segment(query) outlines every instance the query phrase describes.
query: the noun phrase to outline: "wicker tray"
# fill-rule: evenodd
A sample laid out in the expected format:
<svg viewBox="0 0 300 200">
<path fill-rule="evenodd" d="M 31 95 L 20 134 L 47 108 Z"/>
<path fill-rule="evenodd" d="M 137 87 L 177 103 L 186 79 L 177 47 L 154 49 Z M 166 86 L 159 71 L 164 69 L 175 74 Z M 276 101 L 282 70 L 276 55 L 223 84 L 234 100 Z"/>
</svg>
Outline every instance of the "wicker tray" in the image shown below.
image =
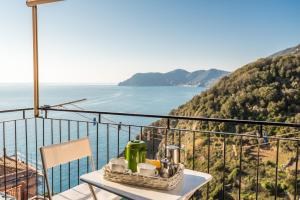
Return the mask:
<svg viewBox="0 0 300 200">
<path fill-rule="evenodd" d="M 112 172 L 109 167 L 110 166 L 106 165 L 103 167 L 104 171 L 104 179 L 107 180 L 114 182 L 133 185 L 138 186 L 156 189 L 165 190 L 170 190 L 174 189 L 177 185 L 183 178 L 184 165 L 180 164 L 177 171 L 173 176 L 169 178 L 155 177 L 149 177 L 145 176 L 135 173 L 128 172 L 124 173 Z"/>
</svg>

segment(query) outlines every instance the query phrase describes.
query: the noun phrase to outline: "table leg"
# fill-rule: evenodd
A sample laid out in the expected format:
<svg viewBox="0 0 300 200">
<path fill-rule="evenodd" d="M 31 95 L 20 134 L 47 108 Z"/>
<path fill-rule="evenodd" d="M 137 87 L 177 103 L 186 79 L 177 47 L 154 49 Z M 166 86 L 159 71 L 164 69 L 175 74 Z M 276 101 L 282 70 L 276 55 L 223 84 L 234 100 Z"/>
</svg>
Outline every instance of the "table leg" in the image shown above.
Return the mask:
<svg viewBox="0 0 300 200">
<path fill-rule="evenodd" d="M 98 200 L 97 199 L 94 189 L 92 185 L 88 184 L 90 190 L 92 194 L 94 200 Z"/>
</svg>

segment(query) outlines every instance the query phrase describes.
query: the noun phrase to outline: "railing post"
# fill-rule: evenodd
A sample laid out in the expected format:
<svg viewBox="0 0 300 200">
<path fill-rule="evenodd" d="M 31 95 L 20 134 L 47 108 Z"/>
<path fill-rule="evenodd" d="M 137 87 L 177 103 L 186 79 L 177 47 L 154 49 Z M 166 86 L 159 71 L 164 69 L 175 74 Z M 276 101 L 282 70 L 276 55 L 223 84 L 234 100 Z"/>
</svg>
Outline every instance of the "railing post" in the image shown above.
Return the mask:
<svg viewBox="0 0 300 200">
<path fill-rule="evenodd" d="M 179 162 L 181 162 L 181 130 L 179 130 L 179 136 L 178 134 L 179 139 L 178 137 L 179 143 L 179 149 L 180 147 L 179 154 Z"/>
<path fill-rule="evenodd" d="M 98 118 L 98 123 L 102 123 L 102 118 L 101 113 L 99 113 Z"/>
<path fill-rule="evenodd" d="M 152 129 L 152 159 L 155 159 L 155 138 L 154 129 Z"/>
<path fill-rule="evenodd" d="M 243 136 L 241 136 L 240 139 L 240 150 L 239 154 L 240 153 L 239 168 L 239 200 L 241 200 L 241 190 L 242 174 L 242 152 L 243 148 L 242 150 L 243 140 Z"/>
<path fill-rule="evenodd" d="M 129 124 L 128 129 L 128 143 L 131 139 L 131 126 Z"/>
<path fill-rule="evenodd" d="M 80 159 L 78 159 L 77 162 L 77 183 L 79 186 L 80 172 Z M 81 138 L 80 137 L 80 125 L 78 120 L 76 126 L 77 124 L 77 139 Z"/>
<path fill-rule="evenodd" d="M 16 193 L 16 197 L 18 200 L 18 194 L 17 190 L 18 182 L 18 157 L 17 142 L 17 122 L 15 119 L 14 124 L 14 136 L 15 142 L 14 140 L 15 146 L 15 184 L 16 190 L 15 188 Z"/>
<path fill-rule="evenodd" d="M 71 169 L 70 162 L 68 162 L 68 186 L 70 190 L 71 184 Z M 71 130 L 69 129 L 71 129 L 70 125 L 71 127 L 70 120 L 68 120 L 68 141 L 72 140 L 71 139 Z"/>
<path fill-rule="evenodd" d="M 222 180 L 223 184 L 222 195 L 222 199 L 225 199 L 225 177 L 226 161 L 226 135 L 225 133 L 223 137 L 224 137 L 223 141 L 224 139 L 223 144 L 223 176 Z"/>
<path fill-rule="evenodd" d="M 176 144 L 175 143 L 175 135 L 174 137 L 175 131 L 173 130 L 171 131 L 172 137 L 172 145 Z"/>
<path fill-rule="evenodd" d="M 276 153 L 276 170 L 275 174 L 276 172 L 275 177 L 276 175 L 275 180 L 275 200 L 277 199 L 278 191 L 278 169 L 279 155 L 279 151 L 280 139 L 277 138 Z"/>
<path fill-rule="evenodd" d="M 261 124 L 259 127 L 259 138 L 257 138 L 257 159 L 256 174 L 256 200 L 258 200 L 259 186 L 259 174 L 260 158 L 260 138 L 264 137 L 263 136 L 263 127 Z"/>
<path fill-rule="evenodd" d="M 96 130 L 97 128 L 96 133 L 96 138 L 97 136 L 96 141 L 96 168 L 98 171 L 99 167 L 99 123 L 96 124 Z"/>
<path fill-rule="evenodd" d="M 171 119 L 167 118 L 167 127 L 165 133 L 165 158 L 167 155 L 167 151 L 168 137 L 168 132 L 170 128 L 170 120 Z"/>
<path fill-rule="evenodd" d="M 295 186 L 294 193 L 294 200 L 298 199 L 297 198 L 298 192 L 298 168 L 299 152 L 299 143 L 297 140 L 296 147 L 296 162 L 295 177 L 295 183 L 294 188 Z"/>
<path fill-rule="evenodd" d="M 260 125 L 259 128 L 259 137 L 262 138 L 263 136 L 263 125 Z"/>
<path fill-rule="evenodd" d="M 3 127 L 3 151 L 4 157 L 3 155 L 4 159 L 3 158 L 4 164 L 3 162 L 4 166 L 4 194 L 6 200 L 7 198 L 7 182 L 6 177 L 7 179 L 6 175 L 7 177 L 6 170 L 6 141 L 5 126 L 5 122 L 2 123 Z"/>
<path fill-rule="evenodd" d="M 36 187 L 36 189 L 37 187 L 36 192 L 37 197 L 39 195 L 38 191 L 39 193 L 38 189 L 39 185 L 38 178 L 38 132 L 37 128 L 38 130 L 37 123 L 37 118 L 33 119 L 35 120 L 35 125 L 34 123 L 35 129 L 34 128 L 35 132 L 35 163 L 36 161 L 35 166 L 36 174 L 34 175 L 36 175 L 35 179 Z"/>
<path fill-rule="evenodd" d="M 59 177 L 60 181 L 60 185 L 59 186 L 60 190 L 58 191 L 62 192 L 62 165 L 59 165 L 59 172 L 60 176 Z M 61 122 L 63 121 L 59 120 L 59 143 L 62 143 L 62 123 Z"/>
<path fill-rule="evenodd" d="M 107 130 L 107 142 L 106 140 L 107 144 L 107 147 L 106 145 L 107 149 L 106 148 L 107 155 L 107 159 L 106 157 L 107 164 L 109 161 L 109 156 L 110 158 L 109 153 L 109 125 L 108 123 L 106 128 Z"/>
<path fill-rule="evenodd" d="M 27 118 L 26 117 L 26 113 L 25 112 L 27 111 L 23 110 L 22 112 L 23 114 L 23 119 Z"/>
<path fill-rule="evenodd" d="M 55 144 L 54 143 L 54 137 L 53 124 L 53 120 L 52 118 L 50 122 L 51 122 L 50 128 L 51 136 L 51 145 Z M 54 180 L 53 182 L 54 178 L 54 170 L 52 167 L 51 172 L 51 191 L 53 195 L 54 189 Z M 50 192 L 49 193 L 50 195 Z"/>
<path fill-rule="evenodd" d="M 143 127 L 141 125 L 140 130 L 140 140 L 143 140 Z"/>
<path fill-rule="evenodd" d="M 42 146 L 45 146 L 45 119 L 42 119 Z M 44 176 L 43 178 L 43 195 L 45 199 L 46 197 L 46 181 Z M 50 192 L 49 190 L 48 192 Z"/>
<path fill-rule="evenodd" d="M 207 159 L 208 157 L 207 164 L 207 172 L 209 175 L 210 171 L 210 144 L 211 146 L 210 142 L 211 143 L 210 139 L 211 141 L 211 136 L 209 132 L 208 137 L 208 152 Z M 208 182 L 207 187 L 207 192 L 206 199 L 208 200 L 209 198 L 209 192 L 210 186 Z"/>
<path fill-rule="evenodd" d="M 195 168 L 195 131 L 193 131 L 193 140 L 192 138 L 193 142 L 192 140 L 193 144 L 192 149 L 193 154 L 192 159 L 192 167 L 193 171 Z"/>
<path fill-rule="evenodd" d="M 117 137 L 118 135 L 117 140 L 117 157 L 121 156 L 119 155 L 120 153 L 119 154 L 120 149 L 119 151 L 120 145 L 120 132 L 122 123 L 120 122 L 119 121 L 117 132 Z"/>
<path fill-rule="evenodd" d="M 25 160 L 26 164 L 26 198 L 29 199 L 29 173 L 28 158 L 28 136 L 27 119 L 25 119 L 25 148 L 26 160 L 25 158 L 26 162 Z"/>
<path fill-rule="evenodd" d="M 86 127 L 87 135 L 85 135 L 89 138 L 90 135 L 89 130 L 89 122 L 86 122 Z M 87 162 L 86 166 L 87 164 L 87 171 L 86 172 L 88 173 L 90 168 L 89 165 L 89 157 L 86 158 L 86 164 Z"/>
<path fill-rule="evenodd" d="M 6 172 L 6 148 L 5 147 L 3 148 L 4 154 L 4 187 L 5 199 L 7 199 L 7 187 Z"/>
</svg>

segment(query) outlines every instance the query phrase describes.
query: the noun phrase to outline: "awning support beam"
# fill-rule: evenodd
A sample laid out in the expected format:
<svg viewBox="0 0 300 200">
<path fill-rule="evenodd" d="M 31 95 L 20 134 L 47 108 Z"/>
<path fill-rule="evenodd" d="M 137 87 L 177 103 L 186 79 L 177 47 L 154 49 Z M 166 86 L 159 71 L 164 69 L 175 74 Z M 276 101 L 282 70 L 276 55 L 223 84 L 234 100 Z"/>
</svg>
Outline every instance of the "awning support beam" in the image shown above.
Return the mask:
<svg viewBox="0 0 300 200">
<path fill-rule="evenodd" d="M 34 116 L 37 117 L 39 116 L 39 77 L 38 58 L 38 30 L 37 11 L 37 6 L 33 6 L 32 9 L 33 35 L 33 56 L 34 74 Z"/>
<path fill-rule="evenodd" d="M 27 6 L 32 8 L 32 16 L 33 36 L 33 54 L 34 78 L 34 115 L 35 117 L 39 117 L 39 76 L 38 49 L 38 29 L 37 10 L 37 6 L 41 4 L 57 2 L 58 1 L 63 1 L 61 0 L 27 0 L 26 2 Z"/>
</svg>

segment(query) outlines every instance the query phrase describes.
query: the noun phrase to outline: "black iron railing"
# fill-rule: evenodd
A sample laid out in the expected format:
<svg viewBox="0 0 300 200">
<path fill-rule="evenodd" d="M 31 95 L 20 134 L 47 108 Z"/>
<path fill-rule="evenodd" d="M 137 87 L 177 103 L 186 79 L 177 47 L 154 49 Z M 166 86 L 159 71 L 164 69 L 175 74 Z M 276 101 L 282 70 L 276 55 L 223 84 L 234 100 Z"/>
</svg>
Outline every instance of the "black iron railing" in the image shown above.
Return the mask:
<svg viewBox="0 0 300 200">
<path fill-rule="evenodd" d="M 47 192 L 42 172 L 39 150 L 41 146 L 54 144 L 89 136 L 91 140 L 96 169 L 99 169 L 113 157 L 121 156 L 127 141 L 137 138 L 144 140 L 148 146 L 148 158 L 164 157 L 166 144 L 177 144 L 185 149 L 180 158 L 187 168 L 203 171 L 212 174 L 214 179 L 206 188 L 196 192 L 194 199 L 245 199 L 276 198 L 285 196 L 289 198 L 298 199 L 300 183 L 298 175 L 299 140 L 297 136 L 300 129 L 300 124 L 243 120 L 223 119 L 196 117 L 138 114 L 45 108 L 41 108 L 42 114 L 41 118 L 32 118 L 32 108 L 14 110 L 0 111 L 0 117 L 9 119 L 0 121 L 0 145 L 2 150 L 1 157 L 0 191 L 6 196 L 14 196 L 18 199 L 24 199 L 41 196 L 46 196 Z M 79 184 L 80 175 L 89 171 L 90 167 L 88 160 L 79 160 L 52 169 L 49 173 L 52 193 L 58 193 Z M 192 125 L 194 129 L 186 128 Z"/>
</svg>

